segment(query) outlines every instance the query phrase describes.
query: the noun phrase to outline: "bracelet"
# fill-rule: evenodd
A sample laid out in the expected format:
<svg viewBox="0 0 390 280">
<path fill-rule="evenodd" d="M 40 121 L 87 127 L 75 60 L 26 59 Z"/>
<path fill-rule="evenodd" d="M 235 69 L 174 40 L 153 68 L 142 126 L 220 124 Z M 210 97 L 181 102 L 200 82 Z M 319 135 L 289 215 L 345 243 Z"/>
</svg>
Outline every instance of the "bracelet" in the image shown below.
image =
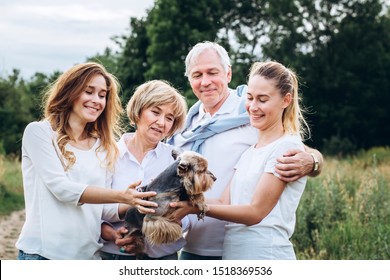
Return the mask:
<svg viewBox="0 0 390 280">
<path fill-rule="evenodd" d="M 201 213 L 197 214 L 198 221 L 201 220 L 205 221 L 204 220 L 204 216 L 205 218 L 206 214 L 209 210 L 209 208 L 207 204 L 204 204 L 202 208 L 201 210 L 200 208 L 200 212 Z"/>
<path fill-rule="evenodd" d="M 317 157 L 316 157 L 314 153 L 310 153 L 310 154 L 312 157 L 314 161 L 313 169 L 312 172 L 318 171 L 319 167 L 319 161 Z"/>
</svg>

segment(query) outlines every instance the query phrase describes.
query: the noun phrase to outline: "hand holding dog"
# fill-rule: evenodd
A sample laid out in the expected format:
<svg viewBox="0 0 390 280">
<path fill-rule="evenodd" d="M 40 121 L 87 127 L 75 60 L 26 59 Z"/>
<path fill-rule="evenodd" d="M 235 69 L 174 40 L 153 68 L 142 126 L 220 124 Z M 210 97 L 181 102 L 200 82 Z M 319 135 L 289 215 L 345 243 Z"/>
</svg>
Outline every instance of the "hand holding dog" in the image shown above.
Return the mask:
<svg viewBox="0 0 390 280">
<path fill-rule="evenodd" d="M 137 190 L 136 191 L 136 187 L 140 185 L 142 181 L 137 181 L 129 186 L 124 192 L 126 203 L 127 204 L 138 209 L 140 212 L 145 213 L 154 213 L 155 211 L 152 207 L 158 207 L 157 203 L 150 201 L 144 199 L 147 198 L 157 195 L 156 191 L 141 192 Z"/>
<path fill-rule="evenodd" d="M 136 244 L 133 236 L 131 236 L 127 235 L 128 231 L 128 229 L 124 227 L 120 227 L 120 228 L 116 230 L 110 225 L 106 223 L 103 223 L 101 227 L 101 235 L 104 240 L 109 241 L 114 241 L 116 245 L 124 251 L 128 253 L 134 253 L 136 249 Z"/>
<path fill-rule="evenodd" d="M 124 227 L 120 227 L 116 232 L 116 238 L 114 241 L 117 246 L 123 251 L 127 253 L 133 254 L 137 252 L 138 251 L 137 244 L 135 241 L 135 237 L 127 234 L 128 233 L 128 229 Z"/>
<path fill-rule="evenodd" d="M 190 214 L 199 214 L 200 212 L 199 208 L 196 206 L 192 206 L 189 201 L 179 201 L 177 202 L 172 202 L 169 204 L 171 208 L 176 208 L 169 216 L 170 220 L 174 221 L 178 223 L 187 215 Z"/>
</svg>

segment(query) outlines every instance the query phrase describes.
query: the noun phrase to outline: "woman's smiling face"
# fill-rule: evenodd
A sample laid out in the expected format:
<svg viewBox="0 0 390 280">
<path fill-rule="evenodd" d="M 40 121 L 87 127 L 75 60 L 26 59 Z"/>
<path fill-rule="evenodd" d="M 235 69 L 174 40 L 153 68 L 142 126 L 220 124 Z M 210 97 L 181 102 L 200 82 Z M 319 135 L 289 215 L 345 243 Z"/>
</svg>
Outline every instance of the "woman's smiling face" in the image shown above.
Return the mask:
<svg viewBox="0 0 390 280">
<path fill-rule="evenodd" d="M 250 117 L 251 126 L 261 130 L 266 130 L 277 125 L 282 125 L 282 118 L 284 109 L 289 105 L 289 93 L 282 97 L 280 91 L 275 87 L 275 80 L 267 79 L 259 75 L 255 75 L 249 78 L 246 105 L 246 109 Z"/>
<path fill-rule="evenodd" d="M 72 106 L 72 111 L 69 118 L 80 123 L 85 124 L 96 121 L 97 119 L 102 113 L 105 108 L 106 104 L 107 87 L 105 78 L 101 75 L 95 75 L 87 84 L 85 88 L 80 95 L 74 102 Z"/>
</svg>

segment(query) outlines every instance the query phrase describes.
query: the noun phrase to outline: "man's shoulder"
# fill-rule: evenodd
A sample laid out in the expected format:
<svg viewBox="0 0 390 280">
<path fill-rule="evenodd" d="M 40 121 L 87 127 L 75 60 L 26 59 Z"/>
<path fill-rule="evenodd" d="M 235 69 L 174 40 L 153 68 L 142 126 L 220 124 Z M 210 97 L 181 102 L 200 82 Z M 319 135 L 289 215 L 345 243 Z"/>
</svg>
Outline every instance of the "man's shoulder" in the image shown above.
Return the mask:
<svg viewBox="0 0 390 280">
<path fill-rule="evenodd" d="M 234 89 L 229 88 L 229 91 L 237 96 L 237 97 L 241 97 L 245 96 L 245 95 L 247 91 L 247 85 L 245 84 L 241 84 L 243 85 L 239 85 Z"/>
</svg>

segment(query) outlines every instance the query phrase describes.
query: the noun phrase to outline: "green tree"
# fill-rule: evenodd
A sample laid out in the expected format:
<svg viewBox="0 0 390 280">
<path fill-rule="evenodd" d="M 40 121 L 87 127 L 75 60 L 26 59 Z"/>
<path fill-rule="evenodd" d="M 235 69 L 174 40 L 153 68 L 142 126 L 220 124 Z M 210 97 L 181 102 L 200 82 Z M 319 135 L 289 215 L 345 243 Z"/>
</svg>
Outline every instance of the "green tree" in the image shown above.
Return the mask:
<svg viewBox="0 0 390 280">
<path fill-rule="evenodd" d="M 123 104 L 126 104 L 130 98 L 136 87 L 146 81 L 145 74 L 149 66 L 148 65 L 146 50 L 149 45 L 149 39 L 146 33 L 147 17 L 139 19 L 132 17 L 130 20 L 130 29 L 129 34 L 120 36 L 117 37 L 117 41 L 121 48 L 118 55 L 118 77 L 121 83 L 123 91 L 122 100 Z"/>
<path fill-rule="evenodd" d="M 322 140 L 324 144 L 330 144 L 329 139 L 335 136 L 346 143 L 351 142 L 359 149 L 389 144 L 385 135 L 389 135 L 390 131 L 389 125 L 390 117 L 388 110 L 383 106 L 390 101 L 390 84 L 387 77 L 390 72 L 390 31 L 389 19 L 378 15 L 381 11 L 381 7 L 377 1 L 370 1 L 364 4 L 356 3 L 353 7 L 353 12 L 343 19 L 337 32 L 322 49 L 318 50 L 315 57 L 308 59 L 308 64 L 313 65 L 312 69 L 304 73 L 307 82 L 310 87 L 307 91 L 309 101 L 319 113 L 312 117 L 321 133 L 314 136 L 318 143 Z M 332 146 L 325 145 L 324 149 L 333 149 Z"/>
<path fill-rule="evenodd" d="M 150 44 L 147 49 L 149 68 L 146 73 L 146 79 L 164 79 L 169 81 L 176 87 L 185 93 L 189 103 L 193 103 L 195 99 L 189 88 L 187 79 L 184 75 L 184 60 L 190 48 L 196 43 L 200 41 L 209 40 L 213 41 L 217 37 L 217 33 L 220 28 L 220 21 L 218 20 L 222 14 L 222 4 L 218 1 L 199 1 L 191 0 L 187 1 L 173 0 L 157 0 L 155 6 L 149 14 L 149 22 L 147 26 L 147 34 L 150 39 Z"/>
<path fill-rule="evenodd" d="M 103 53 L 99 53 L 94 55 L 95 56 L 87 57 L 86 61 L 90 61 L 98 63 L 104 66 L 108 72 L 109 72 L 115 75 L 118 75 L 119 71 L 118 66 L 118 59 L 119 53 L 115 52 L 110 48 L 106 47 Z M 114 40 L 118 45 L 117 37 L 113 37 L 112 40 Z"/>
<path fill-rule="evenodd" d="M 349 152 L 375 145 L 388 145 L 388 141 L 384 137 L 388 131 L 389 115 L 382 105 L 389 100 L 389 82 L 385 77 L 389 70 L 389 47 L 390 41 L 389 30 L 389 15 L 383 1 L 377 0 L 360 1 L 356 0 L 333 0 L 311 1 L 307 0 L 289 1 L 279 0 L 269 4 L 268 15 L 269 40 L 262 45 L 263 59 L 270 59 L 279 61 L 295 69 L 301 78 L 304 105 L 313 113 L 307 115 L 312 127 L 313 133 L 312 144 L 332 153 L 336 151 Z M 275 10 L 278 3 L 282 10 Z M 247 24 L 256 24 L 254 20 Z M 367 110 L 370 105 L 373 109 Z"/>
<path fill-rule="evenodd" d="M 231 0 L 224 3 L 225 10 L 221 20 L 221 29 L 218 33 L 220 41 L 225 42 L 223 44 L 229 53 L 232 61 L 233 76 L 231 86 L 234 86 L 245 83 L 249 72 L 249 69 L 253 62 L 263 60 L 264 56 L 263 51 L 263 45 L 270 41 L 269 35 L 273 22 L 274 10 L 278 10 L 277 14 L 278 18 L 290 5 L 291 1 L 283 1 L 286 3 L 279 3 L 282 1 L 258 0 L 250 0 L 246 1 L 236 0 Z"/>
<path fill-rule="evenodd" d="M 48 86 L 56 80 L 61 73 L 59 71 L 55 71 L 49 76 L 43 73 L 37 72 L 32 76 L 30 81 L 26 82 L 26 95 L 28 95 L 31 103 L 30 109 L 30 113 L 33 120 L 40 120 L 43 116 L 43 102 L 42 104 L 43 99 L 43 95 Z"/>
<path fill-rule="evenodd" d="M 21 139 L 23 134 L 24 128 L 31 119 L 31 112 L 30 107 L 32 104 L 30 99 L 26 92 L 26 85 L 24 80 L 20 78 L 18 70 L 13 70 L 13 73 L 6 78 L 0 78 L 0 117 L 1 121 L 0 126 L 0 152 L 8 154 L 20 154 Z"/>
</svg>

